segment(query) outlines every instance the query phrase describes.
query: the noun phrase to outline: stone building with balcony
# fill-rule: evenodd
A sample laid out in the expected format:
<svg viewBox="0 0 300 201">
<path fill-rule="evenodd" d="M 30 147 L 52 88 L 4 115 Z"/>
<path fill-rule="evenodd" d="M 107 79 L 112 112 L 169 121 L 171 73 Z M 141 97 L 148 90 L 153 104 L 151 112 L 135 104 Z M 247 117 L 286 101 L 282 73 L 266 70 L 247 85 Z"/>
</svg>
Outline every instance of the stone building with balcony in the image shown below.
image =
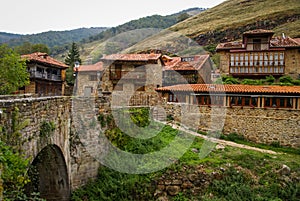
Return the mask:
<svg viewBox="0 0 300 201">
<path fill-rule="evenodd" d="M 157 101 L 157 94 L 155 91 L 156 88 L 162 86 L 162 73 L 163 63 L 161 59 L 161 54 L 116 54 L 108 55 L 104 56 L 101 60 L 103 63 L 103 73 L 101 85 L 102 89 L 102 93 L 107 94 L 113 93 L 112 105 L 150 105 Z"/>
<path fill-rule="evenodd" d="M 208 54 L 206 55 L 200 55 L 181 57 L 175 57 L 161 56 L 164 63 L 163 74 L 163 86 L 167 86 L 179 84 L 207 84 L 211 83 L 211 79 L 212 63 Z"/>
<path fill-rule="evenodd" d="M 27 69 L 30 74 L 30 84 L 20 89 L 19 88 L 19 93 L 28 93 L 35 94 L 41 96 L 51 96 L 64 95 L 66 70 L 68 66 L 61 62 L 56 60 L 45 53 L 38 52 L 30 54 L 20 56 L 25 59 L 27 64 Z"/>
<path fill-rule="evenodd" d="M 271 75 L 277 78 L 284 75 L 288 75 L 295 79 L 300 78 L 300 42 L 299 38 L 292 38 L 288 37 L 283 34 L 282 37 L 273 37 L 274 31 L 258 29 L 259 30 L 254 30 L 243 33 L 242 41 L 238 41 L 222 43 L 217 46 L 216 50 L 220 55 L 220 71 L 222 75 L 232 75 L 233 77 L 244 78 L 259 79 L 269 75 Z"/>
</svg>

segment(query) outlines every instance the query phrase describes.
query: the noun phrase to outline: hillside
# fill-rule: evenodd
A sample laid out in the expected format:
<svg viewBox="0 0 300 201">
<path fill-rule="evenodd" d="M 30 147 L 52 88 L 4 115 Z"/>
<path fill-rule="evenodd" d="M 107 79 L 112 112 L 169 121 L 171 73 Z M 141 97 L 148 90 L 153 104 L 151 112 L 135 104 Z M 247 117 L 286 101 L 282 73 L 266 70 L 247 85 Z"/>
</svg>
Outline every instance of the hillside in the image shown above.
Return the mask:
<svg viewBox="0 0 300 201">
<path fill-rule="evenodd" d="M 153 48 L 165 48 L 170 46 L 177 50 L 177 47 L 185 44 L 179 44 L 178 38 L 187 37 L 192 39 L 200 45 L 216 44 L 220 42 L 231 41 L 236 40 L 241 38 L 241 34 L 246 31 L 259 28 L 266 29 L 270 29 L 274 30 L 276 35 L 280 35 L 284 31 L 286 35 L 293 37 L 300 37 L 300 0 L 288 0 L 284 1 L 276 0 L 229 0 L 213 8 L 207 10 L 197 15 L 187 19 L 169 28 L 168 31 L 164 31 L 143 41 L 127 50 L 127 52 L 133 52 Z"/>
<path fill-rule="evenodd" d="M 108 28 L 101 27 L 99 28 L 82 28 L 66 31 L 52 31 L 35 34 L 25 35 L 16 35 L 20 37 L 18 37 L 13 38 L 10 40 L 5 42 L 12 47 L 20 45 L 24 43 L 25 42 L 29 42 L 35 44 L 40 43 L 45 44 L 49 47 L 52 48 L 56 46 L 60 46 L 74 42 L 78 42 L 93 35 L 95 35 L 107 29 Z M 4 33 L 3 35 L 7 34 L 9 37 L 11 34 Z M 0 38 L 1 36 L 3 34 L 0 34 Z"/>
<path fill-rule="evenodd" d="M 0 32 L 0 44 L 3 43 L 4 43 L 12 39 L 18 38 L 22 36 L 23 35 L 15 34 L 8 33 L 2 32 Z"/>
<path fill-rule="evenodd" d="M 175 24 L 179 21 L 183 20 L 195 14 L 200 13 L 207 9 L 201 8 L 192 8 L 170 15 L 164 16 L 156 15 L 144 17 L 136 20 L 133 20 L 124 24 L 111 28 L 96 35 L 90 37 L 81 43 L 81 52 L 82 60 L 86 63 L 94 63 L 98 61 L 100 57 L 104 54 L 109 54 L 119 52 L 149 37 L 158 33 L 162 30 L 167 28 Z M 61 55 L 55 55 L 57 59 L 62 59 Z"/>
</svg>

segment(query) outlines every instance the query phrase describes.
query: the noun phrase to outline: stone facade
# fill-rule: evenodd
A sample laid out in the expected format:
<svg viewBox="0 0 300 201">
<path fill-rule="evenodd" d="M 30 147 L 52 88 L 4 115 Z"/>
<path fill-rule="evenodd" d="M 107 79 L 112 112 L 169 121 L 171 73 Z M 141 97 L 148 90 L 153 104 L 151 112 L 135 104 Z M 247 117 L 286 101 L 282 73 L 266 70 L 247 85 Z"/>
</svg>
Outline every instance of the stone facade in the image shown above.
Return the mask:
<svg viewBox="0 0 300 201">
<path fill-rule="evenodd" d="M 71 115 L 70 117 L 70 100 L 66 97 L 46 97 L 38 98 L 28 97 L 22 98 L 18 96 L 14 99 L 0 100 L 0 111 L 1 139 L 9 144 L 17 148 L 27 157 L 31 159 L 31 163 L 33 166 L 37 165 L 37 169 L 45 171 L 39 172 L 39 177 L 40 182 L 33 185 L 40 190 L 41 196 L 47 198 L 47 200 L 68 200 L 70 195 L 70 169 L 69 132 Z M 15 130 L 12 128 L 19 128 L 22 130 Z M 49 156 L 53 156 L 52 160 L 49 160 Z"/>
<path fill-rule="evenodd" d="M 182 122 L 182 110 L 186 111 L 184 114 L 189 123 L 192 128 L 202 131 L 220 131 L 225 134 L 236 133 L 242 135 L 247 139 L 254 142 L 270 144 L 273 142 L 278 142 L 282 145 L 296 148 L 300 148 L 300 111 L 296 110 L 286 109 L 258 108 L 253 108 L 229 107 L 199 106 L 176 103 L 168 103 L 164 106 L 167 114 L 172 116 L 175 122 Z"/>
<path fill-rule="evenodd" d="M 259 30 L 254 30 L 243 33 L 243 42 L 237 41 L 218 44 L 216 50 L 220 56 L 220 64 L 219 68 L 222 75 L 230 75 L 239 78 L 244 78 L 261 79 L 268 75 L 272 75 L 276 78 L 286 75 L 290 76 L 295 79 L 299 79 L 300 71 L 299 64 L 300 58 L 299 50 L 300 48 L 300 44 L 298 39 L 293 39 L 284 35 L 281 37 L 273 37 L 274 32 L 267 30 L 257 29 Z"/>
</svg>

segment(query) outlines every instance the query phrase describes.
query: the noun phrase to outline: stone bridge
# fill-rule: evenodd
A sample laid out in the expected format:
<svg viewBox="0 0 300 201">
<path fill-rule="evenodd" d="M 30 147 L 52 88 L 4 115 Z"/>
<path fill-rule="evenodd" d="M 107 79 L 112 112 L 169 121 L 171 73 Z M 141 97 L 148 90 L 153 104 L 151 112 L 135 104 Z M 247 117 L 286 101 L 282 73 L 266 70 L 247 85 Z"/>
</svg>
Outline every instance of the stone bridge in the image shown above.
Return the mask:
<svg viewBox="0 0 300 201">
<path fill-rule="evenodd" d="M 18 147 L 31 161 L 31 166 L 29 172 L 32 181 L 30 186 L 27 187 L 28 191 L 34 190 L 40 192 L 42 197 L 48 200 L 69 200 L 71 191 L 88 182 L 91 178 L 95 178 L 100 164 L 90 156 L 78 139 L 72 130 L 74 124 L 72 118 L 72 97 L 43 97 L 35 98 L 24 96 L 1 98 L 0 103 L 0 113 L 1 139 Z M 18 131 L 21 135 L 17 136 Z"/>
</svg>

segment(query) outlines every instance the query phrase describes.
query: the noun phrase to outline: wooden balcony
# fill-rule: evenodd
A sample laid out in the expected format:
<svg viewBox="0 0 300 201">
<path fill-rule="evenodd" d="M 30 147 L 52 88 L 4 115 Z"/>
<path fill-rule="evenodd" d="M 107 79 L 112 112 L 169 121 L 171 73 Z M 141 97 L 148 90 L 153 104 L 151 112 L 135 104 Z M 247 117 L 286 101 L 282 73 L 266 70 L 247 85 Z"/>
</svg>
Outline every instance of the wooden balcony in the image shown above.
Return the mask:
<svg viewBox="0 0 300 201">
<path fill-rule="evenodd" d="M 229 69 L 230 74 L 235 75 L 260 75 L 264 76 L 269 75 L 283 75 L 285 72 L 285 66 L 230 66 Z"/>
<path fill-rule="evenodd" d="M 113 80 L 118 80 L 122 79 L 129 80 L 145 80 L 146 78 L 146 72 L 142 72 L 128 71 L 120 71 L 122 72 L 114 73 L 116 72 L 111 72 L 110 75 L 110 79 Z"/>
</svg>

